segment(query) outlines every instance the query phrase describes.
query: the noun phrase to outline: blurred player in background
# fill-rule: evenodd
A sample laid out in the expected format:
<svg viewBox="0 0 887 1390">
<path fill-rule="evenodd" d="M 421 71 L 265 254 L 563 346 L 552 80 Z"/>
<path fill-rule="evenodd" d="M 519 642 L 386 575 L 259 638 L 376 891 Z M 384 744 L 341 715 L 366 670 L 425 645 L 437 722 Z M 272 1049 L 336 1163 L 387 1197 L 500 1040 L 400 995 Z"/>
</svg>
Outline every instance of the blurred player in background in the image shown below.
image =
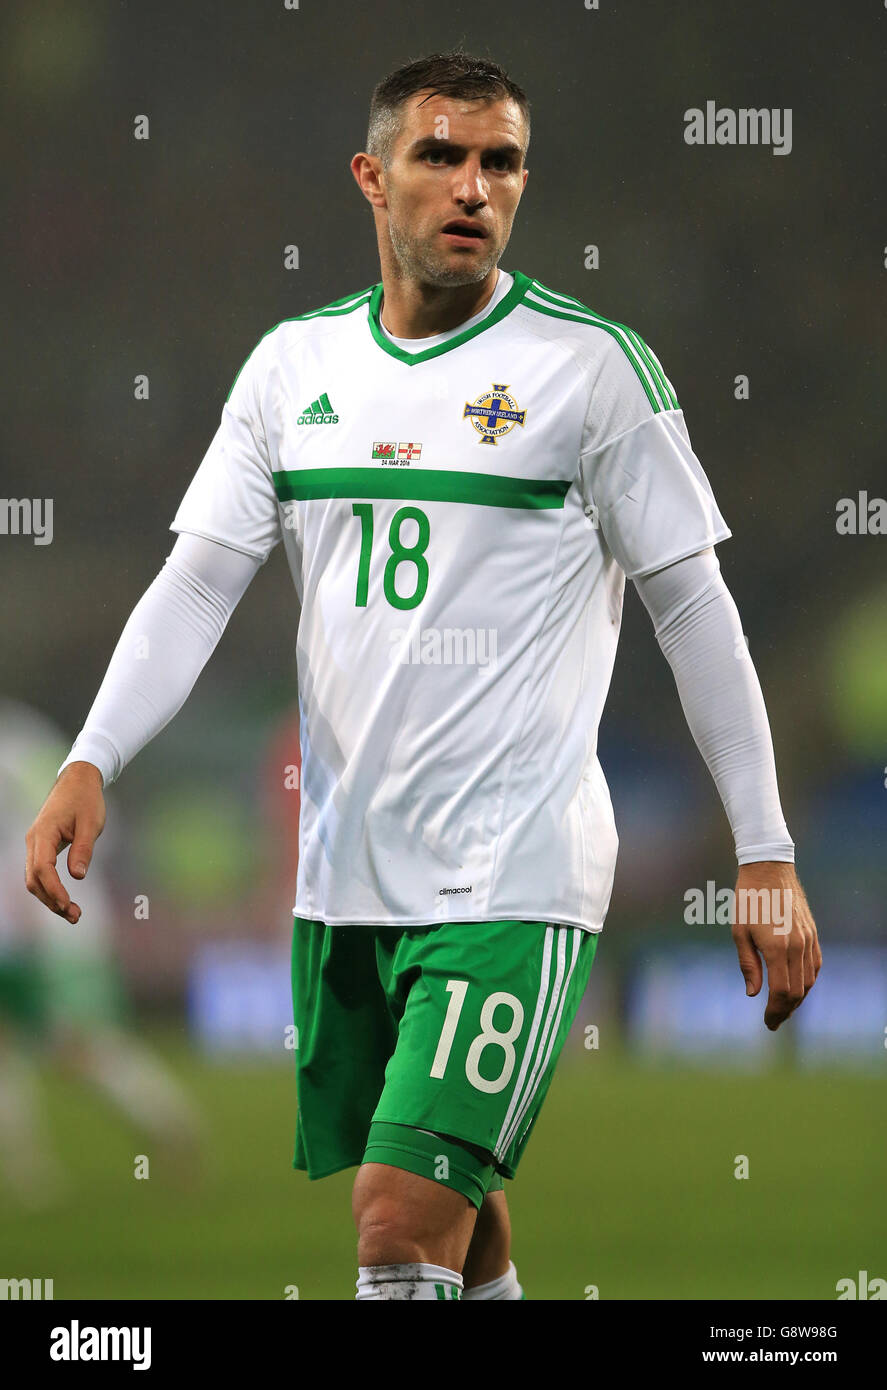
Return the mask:
<svg viewBox="0 0 887 1390">
<path fill-rule="evenodd" d="M 133 1037 L 126 1020 L 126 999 L 113 953 L 114 900 L 99 866 L 82 887 L 83 920 L 76 927 L 40 909 L 35 899 L 21 892 L 20 844 L 33 812 L 33 803 L 67 747 L 63 733 L 49 719 L 27 706 L 0 700 L 0 1177 L 21 1200 L 39 1205 L 62 1193 L 66 1181 L 57 1159 L 40 1097 L 38 1066 L 42 1062 L 69 1078 L 97 1090 L 145 1141 L 178 1162 L 192 1164 L 200 1130 L 195 1110 L 176 1079 L 149 1049 Z M 73 886 L 65 868 L 61 876 Z"/>
</svg>

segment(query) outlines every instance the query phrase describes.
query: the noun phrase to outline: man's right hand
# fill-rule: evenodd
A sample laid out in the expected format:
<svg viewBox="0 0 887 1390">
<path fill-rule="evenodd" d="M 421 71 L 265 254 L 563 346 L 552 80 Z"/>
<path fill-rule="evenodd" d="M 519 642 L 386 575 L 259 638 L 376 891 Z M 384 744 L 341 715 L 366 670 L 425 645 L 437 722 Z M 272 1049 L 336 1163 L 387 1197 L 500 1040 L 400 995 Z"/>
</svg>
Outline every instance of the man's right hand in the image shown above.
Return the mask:
<svg viewBox="0 0 887 1390">
<path fill-rule="evenodd" d="M 71 899 L 56 870 L 57 857 L 67 844 L 71 846 L 68 856 L 68 869 L 73 877 L 82 879 L 87 872 L 96 840 L 103 830 L 106 816 L 101 772 L 94 764 L 76 760 L 63 769 L 25 837 L 27 851 L 25 881 L 27 889 L 53 912 L 76 925 L 81 915 L 81 908 Z"/>
</svg>

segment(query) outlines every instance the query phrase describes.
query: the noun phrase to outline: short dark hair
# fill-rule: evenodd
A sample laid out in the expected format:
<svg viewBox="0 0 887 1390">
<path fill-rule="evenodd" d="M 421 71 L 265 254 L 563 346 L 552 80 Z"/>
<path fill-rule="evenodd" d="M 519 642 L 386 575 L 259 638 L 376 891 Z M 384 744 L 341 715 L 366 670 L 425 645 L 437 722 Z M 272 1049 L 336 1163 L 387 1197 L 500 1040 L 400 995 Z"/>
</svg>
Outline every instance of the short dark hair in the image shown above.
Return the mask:
<svg viewBox="0 0 887 1390">
<path fill-rule="evenodd" d="M 379 82 L 372 93 L 366 148 L 367 153 L 380 157 L 384 166 L 390 162 L 392 148 L 398 131 L 400 110 L 406 99 L 422 90 L 428 89 L 441 96 L 491 101 L 510 98 L 517 104 L 524 118 L 528 143 L 530 123 L 530 104 L 526 94 L 507 74 L 501 66 L 489 60 L 456 50 L 446 53 L 434 53 L 401 66 Z"/>
</svg>

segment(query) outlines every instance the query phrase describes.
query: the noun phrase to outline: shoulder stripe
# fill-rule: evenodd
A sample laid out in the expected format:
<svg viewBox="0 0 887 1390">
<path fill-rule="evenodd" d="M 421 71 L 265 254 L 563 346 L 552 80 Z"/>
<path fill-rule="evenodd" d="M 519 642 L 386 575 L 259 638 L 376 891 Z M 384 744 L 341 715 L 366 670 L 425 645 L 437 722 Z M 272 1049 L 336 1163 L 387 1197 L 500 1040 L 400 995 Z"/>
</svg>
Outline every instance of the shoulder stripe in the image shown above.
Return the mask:
<svg viewBox="0 0 887 1390">
<path fill-rule="evenodd" d="M 623 324 L 605 318 L 572 297 L 558 294 L 534 280 L 533 289 L 543 298 L 546 305 L 544 312 L 559 312 L 568 317 L 588 320 L 611 334 L 620 345 L 637 373 L 654 409 L 679 409 L 677 398 L 672 386 L 654 355 L 638 334 Z"/>
<path fill-rule="evenodd" d="M 537 298 L 531 290 L 525 298 L 525 303 L 542 313 L 568 321 L 588 323 L 607 332 L 619 343 L 637 375 L 654 412 L 660 412 L 664 407 L 658 384 L 639 355 L 627 331 L 599 319 L 587 310 L 574 309 L 570 304 L 556 307 L 549 301 Z"/>
<path fill-rule="evenodd" d="M 376 287 L 372 286 L 356 295 L 348 296 L 341 300 L 333 302 L 318 309 L 308 312 L 280 322 L 300 321 L 314 318 L 320 316 L 337 316 L 349 313 L 369 301 L 372 291 Z"/>
<path fill-rule="evenodd" d="M 523 302 L 539 312 L 577 322 L 587 322 L 609 333 L 619 344 L 637 374 L 654 411 L 680 409 L 676 394 L 655 355 L 637 333 L 623 324 L 605 318 L 572 297 L 557 293 L 534 280 Z"/>
<path fill-rule="evenodd" d="M 369 301 L 375 286 L 371 286 L 361 291 L 351 294 L 318 309 L 281 320 L 266 332 L 244 360 L 235 377 L 226 399 L 227 403 L 242 372 L 256 350 L 269 335 L 285 323 L 305 321 L 321 316 L 338 316 L 349 313 Z"/>
<path fill-rule="evenodd" d="M 555 292 L 535 281 L 541 292 L 555 298 L 559 298 L 570 302 L 579 310 L 591 315 L 599 325 L 617 329 L 627 334 L 659 384 L 660 392 L 666 409 L 680 409 L 676 394 L 673 386 L 666 376 L 656 356 L 639 334 L 620 322 L 607 319 L 575 298 L 566 296 L 557 296 Z"/>
<path fill-rule="evenodd" d="M 660 361 L 650 346 L 638 337 L 638 342 L 642 344 L 645 352 L 651 361 L 663 383 L 672 402 L 672 408 L 676 409 L 680 409 L 675 389 L 673 385 L 665 373 Z"/>
<path fill-rule="evenodd" d="M 653 375 L 665 391 L 666 409 L 678 409 L 677 396 L 655 353 L 633 329 L 612 318 L 606 318 L 572 295 L 562 295 L 538 281 L 534 281 L 535 288 L 553 302 L 563 302 L 564 306 L 570 306 L 584 314 L 590 314 L 600 327 L 620 328 L 630 339 Z"/>
</svg>

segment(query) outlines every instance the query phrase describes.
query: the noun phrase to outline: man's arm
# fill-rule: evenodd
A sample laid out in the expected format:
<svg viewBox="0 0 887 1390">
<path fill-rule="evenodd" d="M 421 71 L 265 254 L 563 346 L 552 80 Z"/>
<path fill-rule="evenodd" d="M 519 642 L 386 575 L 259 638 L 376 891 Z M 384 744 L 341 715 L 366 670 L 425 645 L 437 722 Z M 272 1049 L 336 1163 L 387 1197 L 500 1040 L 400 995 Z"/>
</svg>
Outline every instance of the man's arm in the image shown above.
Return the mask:
<svg viewBox="0 0 887 1390">
<path fill-rule="evenodd" d="M 634 581 L 654 621 L 660 645 L 671 665 L 690 729 L 713 775 L 734 832 L 739 863 L 739 889 L 792 895 L 791 931 L 736 922 L 733 933 L 749 994 L 757 994 L 762 984 L 761 953 L 767 966 L 770 987 L 765 1023 L 774 1030 L 801 1001 L 815 980 L 821 961 L 815 926 L 793 867 L 794 849 L 780 809 L 771 739 L 763 699 L 737 614 L 711 547 L 731 535 L 693 446 L 674 388 L 649 345 L 623 326 L 620 334 L 611 334 L 592 371 L 577 477 L 585 502 L 593 506 L 604 542 L 626 577 Z M 626 335 L 643 359 L 626 348 Z"/>
<path fill-rule="evenodd" d="M 769 993 L 764 1023 L 774 1031 L 802 1001 L 816 979 L 822 960 L 815 924 L 793 865 L 794 849 L 780 806 L 772 741 L 760 684 L 748 651 L 736 605 L 724 582 L 715 553 L 711 548 L 633 580 L 654 622 L 657 640 L 673 671 L 688 726 L 712 774 L 732 828 L 739 865 L 736 900 L 741 906 L 751 894 L 764 894 L 772 908 L 769 924 L 744 921 L 740 912 L 732 928 L 748 995 L 757 995 L 764 980 L 760 955 L 767 966 Z"/>
<path fill-rule="evenodd" d="M 220 639 L 231 614 L 263 561 L 200 535 L 179 535 L 165 564 L 129 617 L 85 724 L 26 837 L 27 855 L 25 878 L 27 888 L 52 911 L 76 924 L 81 908 L 72 901 L 56 870 L 57 856 L 66 845 L 72 846 L 68 859 L 71 875 L 83 878 L 106 819 L 102 787 L 117 778 L 128 763 L 179 711 Z"/>
</svg>

